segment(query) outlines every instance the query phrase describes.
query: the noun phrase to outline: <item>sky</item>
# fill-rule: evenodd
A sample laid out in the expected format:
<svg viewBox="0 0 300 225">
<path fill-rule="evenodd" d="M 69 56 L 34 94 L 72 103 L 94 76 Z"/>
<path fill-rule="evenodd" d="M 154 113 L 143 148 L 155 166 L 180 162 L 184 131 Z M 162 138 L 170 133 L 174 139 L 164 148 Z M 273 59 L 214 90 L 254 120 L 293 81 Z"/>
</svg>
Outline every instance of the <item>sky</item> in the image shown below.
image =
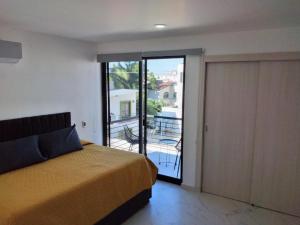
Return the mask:
<svg viewBox="0 0 300 225">
<path fill-rule="evenodd" d="M 170 58 L 168 59 L 158 59 L 148 60 L 147 64 L 148 68 L 149 71 L 154 73 L 155 74 L 161 74 L 167 71 L 176 70 L 177 70 L 177 65 L 183 63 L 183 58 Z"/>
<path fill-rule="evenodd" d="M 168 72 L 173 70 L 177 70 L 177 65 L 183 63 L 183 58 L 169 58 L 167 59 L 148 59 L 147 63 L 148 69 L 148 71 L 152 72 L 157 75 L 164 74 L 162 73 Z M 111 68 L 114 65 L 118 65 L 118 62 L 111 62 L 110 65 Z M 125 62 L 121 62 L 122 65 Z"/>
</svg>

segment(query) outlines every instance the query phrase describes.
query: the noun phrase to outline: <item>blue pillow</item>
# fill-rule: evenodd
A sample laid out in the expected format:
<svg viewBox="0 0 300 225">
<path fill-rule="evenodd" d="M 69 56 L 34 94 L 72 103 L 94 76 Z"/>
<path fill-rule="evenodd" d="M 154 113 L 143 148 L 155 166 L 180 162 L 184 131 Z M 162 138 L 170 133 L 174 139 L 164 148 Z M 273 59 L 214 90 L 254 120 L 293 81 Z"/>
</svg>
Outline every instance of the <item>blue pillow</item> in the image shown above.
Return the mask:
<svg viewBox="0 0 300 225">
<path fill-rule="evenodd" d="M 38 143 L 38 136 L 30 136 L 25 138 L 17 139 L 12 141 L 2 142 L 0 144 L 0 174 L 31 165 L 37 163 L 42 162 L 46 160 L 46 158 L 42 156 L 39 150 Z"/>
<path fill-rule="evenodd" d="M 39 144 L 42 155 L 43 155 L 48 158 L 54 158 L 61 155 L 82 149 L 82 145 L 81 144 L 74 124 L 72 127 L 67 128 L 44 134 L 39 135 Z"/>
</svg>

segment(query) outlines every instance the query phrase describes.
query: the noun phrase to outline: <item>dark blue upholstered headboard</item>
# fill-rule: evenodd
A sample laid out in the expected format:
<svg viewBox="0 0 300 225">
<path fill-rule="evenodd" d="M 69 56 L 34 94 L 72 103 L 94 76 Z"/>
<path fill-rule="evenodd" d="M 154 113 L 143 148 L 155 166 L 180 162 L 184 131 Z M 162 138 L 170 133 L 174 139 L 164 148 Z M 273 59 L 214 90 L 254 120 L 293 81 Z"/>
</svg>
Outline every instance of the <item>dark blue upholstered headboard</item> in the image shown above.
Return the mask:
<svg viewBox="0 0 300 225">
<path fill-rule="evenodd" d="M 71 112 L 64 112 L 66 113 L 61 113 L 45 115 L 29 117 L 13 119 L 6 120 L 0 121 L 0 142 L 8 141 L 11 140 L 28 136 L 41 134 L 53 131 L 58 129 L 62 129 L 71 126 Z"/>
</svg>

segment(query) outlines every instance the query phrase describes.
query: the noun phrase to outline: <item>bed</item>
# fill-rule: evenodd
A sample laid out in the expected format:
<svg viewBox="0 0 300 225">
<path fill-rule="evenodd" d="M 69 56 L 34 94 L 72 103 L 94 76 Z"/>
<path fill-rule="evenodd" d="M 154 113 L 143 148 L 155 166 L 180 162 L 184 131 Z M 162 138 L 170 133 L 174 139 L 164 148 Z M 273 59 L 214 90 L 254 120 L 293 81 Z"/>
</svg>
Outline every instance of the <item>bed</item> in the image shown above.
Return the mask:
<svg viewBox="0 0 300 225">
<path fill-rule="evenodd" d="M 0 175 L 0 225 L 105 225 L 119 225 L 148 203 L 151 196 L 151 188 L 156 179 L 157 169 L 147 158 L 141 155 L 122 151 L 114 150 L 85 141 L 83 145 L 83 150 L 66 154 L 50 160 Z M 71 126 L 71 113 L 66 113 L 55 114 L 0 121 L 0 142 L 11 140 L 32 135 L 45 133 Z"/>
</svg>

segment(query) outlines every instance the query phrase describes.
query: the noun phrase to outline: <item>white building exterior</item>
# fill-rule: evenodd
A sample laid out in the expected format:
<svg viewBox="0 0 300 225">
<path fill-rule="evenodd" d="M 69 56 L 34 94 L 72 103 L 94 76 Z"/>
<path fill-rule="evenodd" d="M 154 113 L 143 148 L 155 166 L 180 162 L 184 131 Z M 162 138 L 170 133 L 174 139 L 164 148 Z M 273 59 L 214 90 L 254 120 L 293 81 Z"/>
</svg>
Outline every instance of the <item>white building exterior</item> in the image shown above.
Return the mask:
<svg viewBox="0 0 300 225">
<path fill-rule="evenodd" d="M 175 91 L 177 94 L 175 106 L 176 104 L 178 111 L 178 115 L 182 115 L 182 111 L 183 97 L 183 79 L 184 81 L 183 72 L 183 64 L 178 64 L 177 69 L 176 83 L 175 87 Z"/>
<path fill-rule="evenodd" d="M 117 120 L 119 120 L 126 116 L 127 116 L 131 117 L 136 116 L 136 101 L 138 90 L 132 89 L 113 89 L 115 90 L 110 90 L 110 109 L 111 117 L 112 121 Z"/>
</svg>

